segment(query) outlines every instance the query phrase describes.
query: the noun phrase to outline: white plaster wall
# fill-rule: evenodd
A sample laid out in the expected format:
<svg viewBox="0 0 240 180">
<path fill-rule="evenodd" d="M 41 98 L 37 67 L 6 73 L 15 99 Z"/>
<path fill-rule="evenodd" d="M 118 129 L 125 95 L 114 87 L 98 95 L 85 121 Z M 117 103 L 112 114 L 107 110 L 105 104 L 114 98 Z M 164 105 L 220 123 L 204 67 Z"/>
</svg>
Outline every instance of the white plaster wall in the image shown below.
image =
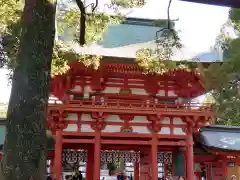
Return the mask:
<svg viewBox="0 0 240 180">
<path fill-rule="evenodd" d="M 165 118 L 161 121 L 159 122 L 162 124 L 170 124 L 170 118 L 168 117 L 163 117 Z"/>
<path fill-rule="evenodd" d="M 133 123 L 147 123 L 150 121 L 148 121 L 146 116 L 134 116 L 134 119 L 130 122 Z"/>
<path fill-rule="evenodd" d="M 94 132 L 94 131 L 91 127 L 90 125 L 86 124 L 82 124 L 80 130 L 81 128 L 81 132 Z"/>
<path fill-rule="evenodd" d="M 114 93 L 119 93 L 121 88 L 119 87 L 106 87 L 104 91 L 102 92 L 105 93 L 111 93 L 116 94 Z"/>
<path fill-rule="evenodd" d="M 78 120 L 78 116 L 77 113 L 69 113 L 67 117 L 63 119 L 67 121 L 69 120 L 76 121 Z"/>
<path fill-rule="evenodd" d="M 67 128 L 66 128 L 62 131 L 69 132 L 76 132 L 78 128 L 77 125 L 78 124 L 68 124 Z"/>
<path fill-rule="evenodd" d="M 178 125 L 182 125 L 187 123 L 183 122 L 183 120 L 179 117 L 174 117 L 173 120 L 173 124 Z"/>
<path fill-rule="evenodd" d="M 106 125 L 105 129 L 101 132 L 106 132 L 104 133 L 109 132 L 107 133 L 120 132 L 121 131 L 121 127 L 123 126 L 117 125 Z"/>
<path fill-rule="evenodd" d="M 123 85 L 123 83 L 119 82 L 108 82 L 106 83 L 107 85 L 110 84 L 108 85 L 112 84 L 119 85 Z"/>
<path fill-rule="evenodd" d="M 93 121 L 93 120 L 90 114 L 82 114 L 81 117 L 81 121 Z"/>
<path fill-rule="evenodd" d="M 108 80 L 124 80 L 121 78 L 108 78 Z"/>
<path fill-rule="evenodd" d="M 123 121 L 122 121 L 118 115 L 111 115 L 107 116 L 108 117 L 104 120 L 107 122 L 125 122 Z"/>
<path fill-rule="evenodd" d="M 145 89 L 137 88 L 130 88 L 132 93 L 132 94 L 137 95 L 148 95 L 148 94 Z"/>
<path fill-rule="evenodd" d="M 129 84 L 131 81 L 135 81 L 142 82 L 143 84 L 144 80 L 140 79 L 128 79 Z"/>
<path fill-rule="evenodd" d="M 131 83 L 128 83 L 128 85 L 135 86 L 140 86 L 144 87 L 144 84 Z"/>
<path fill-rule="evenodd" d="M 162 96 L 161 97 L 165 96 L 165 91 L 160 89 L 160 91 L 159 89 L 156 95 L 158 96 Z"/>
<path fill-rule="evenodd" d="M 48 103 L 51 104 L 63 104 L 62 101 L 61 101 L 56 97 L 51 94 L 48 100 Z"/>
<path fill-rule="evenodd" d="M 173 134 L 178 135 L 186 135 L 186 134 L 183 130 L 183 128 L 174 128 L 173 130 Z"/>
<path fill-rule="evenodd" d="M 75 85 L 77 86 L 73 86 L 75 87 L 71 90 L 74 91 L 81 92 L 82 91 L 82 87 L 79 85 Z"/>
<path fill-rule="evenodd" d="M 162 127 L 158 134 L 170 134 L 171 132 L 169 127 Z"/>
<path fill-rule="evenodd" d="M 84 86 L 84 98 L 89 98 L 89 94 L 92 92 L 93 92 L 91 88 L 91 86 L 87 85 L 88 86 Z"/>
<path fill-rule="evenodd" d="M 150 132 L 148 128 L 143 126 L 132 126 L 133 131 L 134 133 L 145 134 L 150 134 Z"/>
<path fill-rule="evenodd" d="M 170 90 L 166 93 L 169 93 L 166 95 L 171 96 L 175 96 L 176 97 L 177 96 L 173 90 Z"/>
</svg>

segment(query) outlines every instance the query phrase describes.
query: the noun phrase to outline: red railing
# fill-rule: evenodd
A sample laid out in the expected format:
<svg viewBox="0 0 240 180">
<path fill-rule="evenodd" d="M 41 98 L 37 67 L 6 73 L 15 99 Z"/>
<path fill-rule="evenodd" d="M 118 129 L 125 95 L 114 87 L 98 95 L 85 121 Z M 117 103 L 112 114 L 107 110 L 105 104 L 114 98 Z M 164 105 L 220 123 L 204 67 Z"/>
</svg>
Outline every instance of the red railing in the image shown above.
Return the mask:
<svg viewBox="0 0 240 180">
<path fill-rule="evenodd" d="M 117 109 L 121 109 L 142 110 L 161 110 L 165 109 L 167 111 L 172 111 L 170 110 L 176 111 L 180 110 L 189 111 L 206 111 L 211 112 L 212 110 L 211 104 L 188 103 L 179 103 L 175 102 L 171 103 L 157 103 L 150 101 L 140 101 L 136 100 L 132 101 L 126 100 L 113 100 L 109 99 L 105 101 L 88 100 L 90 99 L 84 100 L 71 100 L 66 103 L 61 103 L 67 106 L 70 106 L 75 108 L 79 107 L 80 108 L 92 108 L 105 109 L 103 108 L 110 109 L 108 108 Z M 51 103 L 48 105 L 53 106 L 58 104 L 62 104 L 55 100 L 56 101 Z"/>
</svg>

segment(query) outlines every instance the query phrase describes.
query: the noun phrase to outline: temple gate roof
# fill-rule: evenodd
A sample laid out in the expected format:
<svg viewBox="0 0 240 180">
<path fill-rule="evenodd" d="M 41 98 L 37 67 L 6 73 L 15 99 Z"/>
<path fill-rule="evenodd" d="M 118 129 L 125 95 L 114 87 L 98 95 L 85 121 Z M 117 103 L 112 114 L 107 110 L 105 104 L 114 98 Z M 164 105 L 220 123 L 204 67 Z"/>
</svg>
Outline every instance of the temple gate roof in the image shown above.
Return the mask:
<svg viewBox="0 0 240 180">
<path fill-rule="evenodd" d="M 136 58 L 136 54 L 137 50 L 144 48 L 156 48 L 155 40 L 156 35 L 156 31 L 161 29 L 164 27 L 160 27 L 152 26 L 155 20 L 167 20 L 167 12 L 168 0 L 161 0 L 161 4 L 158 0 L 148 0 L 143 7 L 127 9 L 123 10 L 121 9 L 119 10 L 123 15 L 125 19 L 122 24 L 110 24 L 108 28 L 104 34 L 102 40 L 93 44 L 87 45 L 84 47 L 80 47 L 78 43 L 73 42 L 74 35 L 76 31 L 75 29 L 70 29 L 66 28 L 63 36 L 58 38 L 62 40 L 76 51 L 76 52 L 86 54 L 90 54 L 109 57 Z M 183 44 L 183 48 L 179 49 L 173 49 L 174 55 L 170 58 L 174 61 L 192 61 L 197 59 L 202 62 L 208 62 L 222 61 L 222 52 L 210 49 L 202 51 L 196 50 Z M 171 14 L 171 18 L 177 25 L 177 22 L 179 12 L 174 12 L 174 10 Z M 176 6 L 180 5 L 179 1 L 174 1 L 172 6 Z M 183 40 L 190 37 L 189 36 L 185 37 L 185 34 L 184 37 L 179 37 Z M 179 7 L 182 8 L 183 4 Z"/>
<path fill-rule="evenodd" d="M 204 4 L 214 5 L 223 6 L 231 7 L 236 8 L 240 8 L 240 1 L 238 0 L 180 0 L 183 1 L 192 2 Z"/>
</svg>

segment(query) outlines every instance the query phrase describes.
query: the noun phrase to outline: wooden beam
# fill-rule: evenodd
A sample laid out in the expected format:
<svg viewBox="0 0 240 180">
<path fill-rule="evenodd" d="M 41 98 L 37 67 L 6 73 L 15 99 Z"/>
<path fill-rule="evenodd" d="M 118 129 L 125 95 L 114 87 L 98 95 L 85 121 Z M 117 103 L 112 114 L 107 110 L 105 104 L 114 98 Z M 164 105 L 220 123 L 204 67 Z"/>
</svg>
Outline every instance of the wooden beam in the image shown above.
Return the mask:
<svg viewBox="0 0 240 180">
<path fill-rule="evenodd" d="M 213 116 L 213 114 L 210 110 L 206 110 L 186 108 L 179 108 L 181 109 L 173 108 L 169 108 L 166 104 L 166 108 L 140 107 L 122 107 L 116 106 L 98 105 L 94 105 L 90 103 L 91 104 L 70 104 L 66 105 L 62 104 L 49 104 L 48 109 L 49 111 L 54 110 L 59 110 L 59 109 L 70 112 L 100 112 L 107 113 L 124 114 L 128 114 L 147 115 L 151 114 L 156 115 L 159 111 L 164 116 L 187 116 L 185 115 L 192 116 L 197 116 L 195 115 L 204 116 L 209 116 L 209 117 Z"/>
<path fill-rule="evenodd" d="M 150 145 L 151 143 L 151 141 L 147 141 L 133 140 L 135 141 L 131 140 L 127 141 L 128 140 L 101 140 L 101 144 L 112 144 L 127 145 Z"/>
<path fill-rule="evenodd" d="M 94 137 L 95 136 L 95 132 L 69 132 L 63 131 L 62 134 L 64 136 L 73 136 L 88 137 Z"/>
<path fill-rule="evenodd" d="M 161 141 L 157 143 L 159 144 L 157 145 L 162 146 L 185 146 L 186 144 L 186 142 L 180 141 L 182 142 L 177 142 L 165 141 Z"/>
<path fill-rule="evenodd" d="M 75 144 L 79 143 L 90 144 L 95 142 L 94 139 L 67 139 L 65 138 L 61 141 L 65 144 L 70 143 L 77 143 Z"/>
</svg>

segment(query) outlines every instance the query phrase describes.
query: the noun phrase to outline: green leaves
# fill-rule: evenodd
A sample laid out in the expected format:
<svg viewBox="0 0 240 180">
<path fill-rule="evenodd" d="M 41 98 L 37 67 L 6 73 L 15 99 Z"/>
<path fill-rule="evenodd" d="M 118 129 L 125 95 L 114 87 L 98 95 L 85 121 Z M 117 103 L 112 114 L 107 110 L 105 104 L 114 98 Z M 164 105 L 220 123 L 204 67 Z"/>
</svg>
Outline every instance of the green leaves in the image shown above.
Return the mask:
<svg viewBox="0 0 240 180">
<path fill-rule="evenodd" d="M 121 23 L 122 21 L 122 17 L 113 17 L 102 14 L 87 14 L 86 17 L 86 35 L 85 33 L 86 44 L 88 44 L 96 42 L 102 39 L 103 32 L 104 33 L 107 29 L 109 24 L 114 24 Z M 61 17 L 58 17 L 58 26 L 61 30 L 62 33 L 66 28 L 69 31 L 73 32 L 72 35 L 75 36 L 75 40 L 79 39 L 76 37 L 79 33 L 79 24 L 80 14 L 78 10 L 72 9 L 67 12 Z"/>
<path fill-rule="evenodd" d="M 1 52 L 5 51 L 8 57 L 6 60 L 5 58 L 1 60 L 2 64 L 4 63 L 11 71 L 17 66 L 18 62 L 16 56 L 18 51 L 19 43 L 19 38 L 21 33 L 20 18 L 22 13 L 23 1 L 15 2 L 17 1 L 6 0 L 6 4 L 2 7 L 0 5 L 0 14 L 3 16 L 0 16 L 0 36 L 4 37 L 2 42 L 3 48 Z M 68 69 L 69 62 L 76 61 L 82 62 L 87 66 L 91 65 L 95 68 L 97 68 L 99 64 L 101 57 L 86 55 L 77 53 L 72 49 L 60 41 L 55 42 L 52 64 L 52 75 L 56 75 L 65 73 Z M 114 24 L 121 23 L 123 19 L 121 16 L 115 17 L 108 16 L 103 14 L 86 14 L 86 32 L 85 37 L 87 45 L 101 40 L 104 32 L 107 30 L 109 24 Z M 58 32 L 58 36 L 62 36 L 64 35 L 73 39 L 77 41 L 79 32 L 79 22 L 80 14 L 78 10 L 74 9 L 70 9 L 70 10 L 60 14 L 57 18 Z M 6 6 L 7 3 L 10 6 Z M 68 31 L 68 33 L 65 32 Z"/>
<path fill-rule="evenodd" d="M 223 63 L 215 63 L 211 65 L 206 69 L 205 74 L 206 85 L 209 89 L 213 89 L 212 95 L 215 100 L 214 107 L 215 112 L 218 118 L 216 123 L 226 125 L 240 125 L 240 65 L 239 61 L 240 57 L 240 53 L 239 49 L 240 45 L 240 38 L 232 39 L 222 28 L 221 33 L 217 40 L 218 45 L 222 47 L 224 51 L 224 59 Z M 231 9 L 229 13 L 229 21 L 227 25 L 232 25 L 236 32 L 240 30 L 240 9 Z"/>
<path fill-rule="evenodd" d="M 154 50 L 146 48 L 147 49 L 142 49 L 137 52 L 136 57 L 136 62 L 137 62 L 139 66 L 143 67 L 147 72 L 153 73 L 157 73 L 161 74 L 165 73 L 170 70 L 181 66 L 176 64 L 176 62 L 169 60 L 163 60 L 159 59 L 154 55 L 156 55 L 154 51 Z"/>
<path fill-rule="evenodd" d="M 52 76 L 59 75 L 66 73 L 69 68 L 69 63 L 76 61 L 83 63 L 86 67 L 91 66 L 96 69 L 97 69 L 100 63 L 100 61 L 102 57 L 93 55 L 81 54 L 76 53 L 74 50 L 64 44 L 63 42 L 59 41 L 55 43 L 53 54 L 52 67 Z"/>
<path fill-rule="evenodd" d="M 234 9 L 236 8 L 232 9 L 229 11 L 229 20 L 230 18 L 232 22 L 234 26 L 234 28 L 238 31 L 240 31 L 240 9 Z"/>
<path fill-rule="evenodd" d="M 153 49 L 149 48 L 141 49 L 136 53 L 136 62 L 137 62 L 139 66 L 143 67 L 147 72 L 163 74 L 172 69 L 181 68 L 187 68 L 187 66 L 182 63 L 178 64 L 175 62 L 170 60 L 170 58 L 174 53 L 173 54 L 173 49 L 180 49 L 182 46 L 181 41 L 179 37 L 177 32 L 173 29 L 169 29 L 165 28 L 161 30 L 160 29 L 157 33 L 157 38 L 155 42 L 157 47 Z M 162 20 L 158 22 L 162 23 Z"/>
</svg>

